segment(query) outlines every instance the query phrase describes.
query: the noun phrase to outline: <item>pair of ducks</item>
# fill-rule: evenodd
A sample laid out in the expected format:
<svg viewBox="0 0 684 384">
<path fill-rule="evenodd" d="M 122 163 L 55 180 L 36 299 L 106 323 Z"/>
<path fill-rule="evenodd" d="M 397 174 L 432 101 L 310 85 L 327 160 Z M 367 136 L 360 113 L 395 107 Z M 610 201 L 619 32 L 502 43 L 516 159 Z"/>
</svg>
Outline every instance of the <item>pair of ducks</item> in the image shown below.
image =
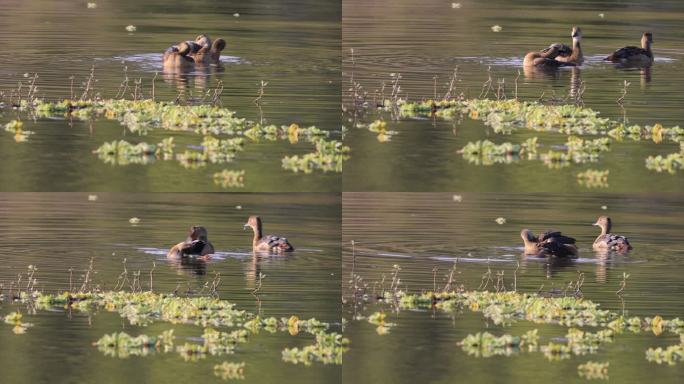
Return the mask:
<svg viewBox="0 0 684 384">
<path fill-rule="evenodd" d="M 206 228 L 201 226 L 192 226 L 189 231 L 188 238 L 184 241 L 173 246 L 167 254 L 167 257 L 174 258 L 192 256 L 206 256 L 215 253 L 213 245 L 209 242 Z M 280 253 L 294 251 L 294 248 L 285 237 L 273 235 L 263 235 L 263 225 L 259 216 L 250 216 L 244 228 L 251 228 L 254 234 L 252 246 L 254 252 L 267 252 Z"/>
<path fill-rule="evenodd" d="M 559 43 L 554 43 L 540 52 L 531 52 L 527 53 L 524 59 L 523 65 L 529 67 L 547 68 L 551 69 L 566 66 L 577 66 L 582 65 L 584 59 L 581 47 L 582 32 L 580 28 L 576 26 L 572 28 L 571 36 L 572 38 L 572 47 Z M 648 32 L 642 35 L 641 42 L 641 47 L 629 46 L 621 48 L 609 55 L 603 60 L 627 66 L 649 66 L 653 63 L 654 59 L 651 47 L 653 42 L 653 34 Z"/>
<path fill-rule="evenodd" d="M 544 233 L 539 237 L 535 236 L 529 229 L 523 229 L 520 234 L 524 244 L 524 251 L 526 255 L 530 255 L 542 257 L 547 256 L 567 257 L 577 255 L 577 249 L 574 238 L 564 236 L 559 232 L 555 232 L 551 231 Z M 601 233 L 596 239 L 593 244 L 593 249 L 597 251 L 612 251 L 624 253 L 632 249 L 627 238 L 623 236 L 610 233 L 612 226 L 612 222 L 609 216 L 600 216 L 594 225 L 601 227 Z"/>
<path fill-rule="evenodd" d="M 206 35 L 203 34 L 196 37 L 194 41 L 185 41 L 170 47 L 164 52 L 162 61 L 165 68 L 172 69 L 189 70 L 194 68 L 195 64 L 219 64 L 221 51 L 225 49 L 226 43 L 224 39 L 220 38 L 213 41 Z"/>
</svg>

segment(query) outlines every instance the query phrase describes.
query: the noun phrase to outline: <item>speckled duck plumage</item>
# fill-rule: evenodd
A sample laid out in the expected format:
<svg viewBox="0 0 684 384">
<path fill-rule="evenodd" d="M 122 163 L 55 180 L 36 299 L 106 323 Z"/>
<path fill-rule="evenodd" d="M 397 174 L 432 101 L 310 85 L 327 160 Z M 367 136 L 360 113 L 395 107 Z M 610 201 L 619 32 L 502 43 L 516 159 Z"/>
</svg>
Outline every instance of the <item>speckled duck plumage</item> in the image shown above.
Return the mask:
<svg viewBox="0 0 684 384">
<path fill-rule="evenodd" d="M 610 233 L 612 226 L 612 220 L 607 216 L 600 216 L 593 225 L 601 227 L 601 234 L 596 239 L 593 244 L 593 249 L 598 250 L 607 250 L 619 252 L 627 252 L 633 248 L 625 236 Z"/>
<path fill-rule="evenodd" d="M 253 231 L 253 250 L 255 251 L 279 253 L 294 251 L 294 247 L 289 242 L 287 238 L 274 235 L 263 235 L 263 225 L 259 216 L 250 216 L 247 222 L 244 226 L 246 228 L 250 227 Z"/>
</svg>

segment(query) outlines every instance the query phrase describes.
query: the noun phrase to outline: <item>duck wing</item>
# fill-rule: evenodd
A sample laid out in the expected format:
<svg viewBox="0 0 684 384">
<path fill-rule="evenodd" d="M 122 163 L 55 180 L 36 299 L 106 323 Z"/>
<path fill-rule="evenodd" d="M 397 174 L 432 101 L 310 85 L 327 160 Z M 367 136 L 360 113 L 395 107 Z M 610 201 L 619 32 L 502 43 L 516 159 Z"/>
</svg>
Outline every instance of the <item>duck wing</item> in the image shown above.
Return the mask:
<svg viewBox="0 0 684 384">
<path fill-rule="evenodd" d="M 558 53 L 557 56 L 564 57 L 569 57 L 572 53 L 572 47 L 569 46 L 565 44 L 559 43 L 553 43 L 550 45 L 541 51 L 541 52 L 546 53 L 554 47 L 558 49 Z"/>
<path fill-rule="evenodd" d="M 541 242 L 548 243 L 552 243 L 550 242 L 561 244 L 575 244 L 576 240 L 574 238 L 562 235 L 561 231 L 549 231 L 544 233 L 540 236 Z"/>
<path fill-rule="evenodd" d="M 632 246 L 629 243 L 628 239 L 624 236 L 619 235 L 607 234 L 605 237 L 606 245 L 607 243 L 609 249 L 617 251 L 624 251 L 631 250 Z"/>
<path fill-rule="evenodd" d="M 274 250 L 292 251 L 294 249 L 287 239 L 287 238 L 274 235 L 267 235 L 261 240 L 269 245 L 269 249 Z"/>
<path fill-rule="evenodd" d="M 650 56 L 647 50 L 639 47 L 633 46 L 629 46 L 620 48 L 604 59 L 606 61 L 618 62 L 623 59 L 627 59 L 630 57 L 640 55 L 645 55 Z"/>
<path fill-rule="evenodd" d="M 207 243 L 202 240 L 195 240 L 193 241 L 187 242 L 182 246 L 180 250 L 182 255 L 201 255 L 204 248 Z"/>
</svg>

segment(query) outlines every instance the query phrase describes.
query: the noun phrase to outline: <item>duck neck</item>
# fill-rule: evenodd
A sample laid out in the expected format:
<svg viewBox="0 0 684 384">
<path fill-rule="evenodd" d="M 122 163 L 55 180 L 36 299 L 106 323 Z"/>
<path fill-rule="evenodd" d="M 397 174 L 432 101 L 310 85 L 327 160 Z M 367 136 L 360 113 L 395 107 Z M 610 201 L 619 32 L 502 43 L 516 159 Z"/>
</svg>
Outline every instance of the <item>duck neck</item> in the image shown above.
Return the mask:
<svg viewBox="0 0 684 384">
<path fill-rule="evenodd" d="M 606 225 L 601 225 L 601 232 L 600 236 L 603 236 L 609 233 L 610 229 L 610 225 L 608 224 L 604 224 Z"/>
<path fill-rule="evenodd" d="M 572 51 L 571 58 L 575 59 L 579 59 L 582 55 L 580 40 L 576 39 L 573 39 L 573 47 Z"/>
<path fill-rule="evenodd" d="M 262 238 L 263 237 L 262 232 L 262 227 L 261 223 L 258 223 L 258 224 L 252 227 L 254 235 L 253 240 L 253 244 L 257 244 Z"/>
<path fill-rule="evenodd" d="M 652 56 L 651 42 L 650 42 L 646 40 L 642 42 L 642 48 L 647 51 L 648 55 L 651 56 Z"/>
</svg>

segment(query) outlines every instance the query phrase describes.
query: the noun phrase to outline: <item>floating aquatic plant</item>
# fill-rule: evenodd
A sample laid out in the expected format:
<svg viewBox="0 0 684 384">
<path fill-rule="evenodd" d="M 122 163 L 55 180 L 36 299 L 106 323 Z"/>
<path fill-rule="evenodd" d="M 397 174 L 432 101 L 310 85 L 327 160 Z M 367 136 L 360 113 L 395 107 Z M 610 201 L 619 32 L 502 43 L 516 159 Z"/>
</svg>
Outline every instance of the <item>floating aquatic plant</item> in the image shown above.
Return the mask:
<svg viewBox="0 0 684 384">
<path fill-rule="evenodd" d="M 392 323 L 386 322 L 386 312 L 376 312 L 368 316 L 368 322 L 372 324 L 377 325 L 376 331 L 378 335 L 384 335 L 389 333 L 389 330 L 396 324 Z"/>
<path fill-rule="evenodd" d="M 666 140 L 674 142 L 681 142 L 684 138 L 684 128 L 680 128 L 679 126 L 669 127 L 665 127 L 661 124 L 657 123 L 652 126 L 648 125 L 642 127 L 638 125 L 625 126 L 624 124 L 620 124 L 606 133 L 617 140 L 623 140 L 625 137 L 635 141 L 643 140 L 641 139 L 651 140 L 655 143 L 660 143 Z"/>
<path fill-rule="evenodd" d="M 316 333 L 316 344 L 308 345 L 302 348 L 287 348 L 282 351 L 282 357 L 283 361 L 295 364 L 299 364 L 310 365 L 314 362 L 319 362 L 325 364 L 333 364 L 342 365 L 342 354 L 348 350 L 349 341 L 340 334 L 335 332 L 325 333 Z"/>
<path fill-rule="evenodd" d="M 577 369 L 579 376 L 588 380 L 598 379 L 601 380 L 608 380 L 608 371 L 609 363 L 607 362 L 603 363 L 590 361 L 586 363 L 578 365 Z"/>
<path fill-rule="evenodd" d="M 238 171 L 225 169 L 224 171 L 218 172 L 213 175 L 214 183 L 224 188 L 240 188 L 244 187 L 244 180 L 245 170 L 240 170 Z"/>
<path fill-rule="evenodd" d="M 6 131 L 14 134 L 14 138 L 16 142 L 25 142 L 29 139 L 27 138 L 34 133 L 33 131 L 23 130 L 23 122 L 18 120 L 13 120 L 4 125 L 5 132 Z"/>
<path fill-rule="evenodd" d="M 342 164 L 344 160 L 348 159 L 349 147 L 344 145 L 341 141 L 333 140 L 319 139 L 313 140 L 316 148 L 315 152 L 309 153 L 302 156 L 297 155 L 291 156 L 287 156 L 282 159 L 282 168 L 296 172 L 311 173 L 315 170 L 338 172 L 342 172 Z"/>
<path fill-rule="evenodd" d="M 527 150 L 519 145 L 507 142 L 500 144 L 496 144 L 488 140 L 480 140 L 482 141 L 470 142 L 459 151 L 468 162 L 479 165 L 507 164 L 517 161 L 522 151 Z"/>
<path fill-rule="evenodd" d="M 51 117 L 57 115 L 67 115 L 71 118 L 85 119 L 104 118 L 117 120 L 131 132 L 143 135 L 154 129 L 192 132 L 206 137 L 201 144 L 202 152 L 188 151 L 176 154 L 176 159 L 186 168 L 197 168 L 209 163 L 224 163 L 232 160 L 245 144 L 243 137 L 247 137 L 254 141 L 267 140 L 287 140 L 291 143 L 297 143 L 303 139 L 315 146 L 315 152 L 301 156 L 286 156 L 283 160 L 283 168 L 294 171 L 309 173 L 315 170 L 341 172 L 341 163 L 348 158 L 349 148 L 338 141 L 328 139 L 329 132 L 318 129 L 314 126 L 304 127 L 294 124 L 287 126 L 263 125 L 241 118 L 236 117 L 234 112 L 222 107 L 211 105 L 181 105 L 150 100 L 135 100 L 107 99 L 105 100 L 66 100 L 54 103 L 37 100 L 23 104 L 22 109 L 31 110 L 39 117 Z M 149 164 L 156 158 L 171 159 L 174 153 L 174 143 L 169 137 L 158 144 L 131 144 L 122 140 L 104 144 L 95 151 L 103 160 L 113 164 Z M 244 136 L 224 139 L 216 138 L 211 135 Z"/>
<path fill-rule="evenodd" d="M 680 142 L 680 151 L 676 153 L 672 153 L 665 156 L 660 155 L 654 156 L 649 156 L 646 160 L 646 169 L 653 170 L 659 173 L 663 172 L 667 172 L 671 174 L 674 174 L 681 169 L 684 168 L 684 142 Z"/>
<path fill-rule="evenodd" d="M 173 330 L 168 330 L 155 337 L 151 337 L 143 334 L 134 337 L 124 332 L 117 332 L 101 337 L 94 345 L 98 347 L 98 350 L 108 356 L 120 358 L 126 358 L 130 356 L 146 356 L 152 353 L 159 352 L 167 352 L 173 350 L 175 336 L 173 334 Z"/>
<path fill-rule="evenodd" d="M 24 334 L 29 327 L 33 326 L 33 324 L 22 321 L 23 315 L 18 312 L 12 312 L 4 317 L 4 322 L 8 324 L 13 325 L 13 333 L 18 334 Z"/>
<path fill-rule="evenodd" d="M 215 376 L 219 377 L 223 380 L 244 380 L 244 371 L 245 363 L 243 362 L 238 363 L 230 362 L 225 361 L 221 364 L 214 365 L 214 372 Z"/>
<path fill-rule="evenodd" d="M 510 356 L 519 352 L 523 347 L 530 351 L 536 350 L 539 338 L 537 328 L 526 333 L 522 336 L 514 336 L 506 334 L 498 337 L 488 332 L 479 332 L 475 334 L 470 334 L 459 343 L 464 351 L 471 356 L 488 358 L 494 356 Z"/>
<path fill-rule="evenodd" d="M 482 120 L 486 125 L 490 126 L 498 133 L 509 133 L 519 128 L 525 128 L 540 131 L 554 131 L 566 134 L 597 134 L 606 132 L 619 124 L 606 118 L 599 117 L 599 113 L 589 108 L 570 104 L 556 105 L 549 105 L 538 102 L 522 101 L 515 99 L 500 100 L 482 99 L 453 99 L 439 101 L 429 100 L 413 103 L 402 100 L 398 102 L 400 114 L 405 117 L 426 116 L 434 115 L 441 118 L 454 119 L 456 115 L 464 115 L 476 120 Z"/>
<path fill-rule="evenodd" d="M 608 180 L 609 170 L 600 170 L 588 169 L 587 171 L 581 172 L 577 174 L 577 180 L 579 184 L 588 188 L 608 188 Z"/>
<path fill-rule="evenodd" d="M 669 346 L 665 348 L 660 347 L 654 348 L 649 348 L 646 352 L 646 357 L 647 361 L 652 362 L 659 364 L 663 364 L 674 365 L 684 361 L 684 334 L 680 334 L 680 343 L 678 344 Z"/>
<path fill-rule="evenodd" d="M 387 129 L 387 122 L 383 120 L 376 120 L 368 125 L 368 130 L 372 132 L 377 133 L 377 138 L 379 142 L 387 142 L 391 140 L 392 136 L 393 136 L 398 132 Z"/>
<path fill-rule="evenodd" d="M 106 142 L 93 152 L 102 160 L 106 163 L 114 165 L 143 164 L 154 162 L 157 149 L 155 145 L 142 142 L 134 144 L 124 140 L 117 140 L 110 142 Z"/>
</svg>

